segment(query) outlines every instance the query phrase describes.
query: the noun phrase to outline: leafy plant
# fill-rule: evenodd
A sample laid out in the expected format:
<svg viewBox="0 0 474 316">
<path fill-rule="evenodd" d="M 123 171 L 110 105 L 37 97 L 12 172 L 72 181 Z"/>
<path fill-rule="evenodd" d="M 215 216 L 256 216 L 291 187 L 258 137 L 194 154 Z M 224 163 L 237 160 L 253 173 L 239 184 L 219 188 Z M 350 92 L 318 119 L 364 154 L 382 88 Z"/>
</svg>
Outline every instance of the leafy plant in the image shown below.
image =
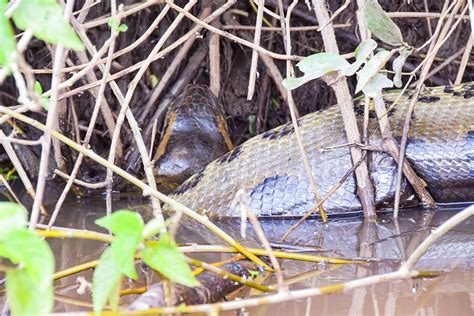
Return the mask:
<svg viewBox="0 0 474 316">
<path fill-rule="evenodd" d="M 40 82 L 39 81 L 35 81 L 34 90 L 40 100 L 41 106 L 47 111 L 49 110 L 50 100 L 50 99 L 51 98 L 42 96 L 43 92 L 43 89 Z"/>
<path fill-rule="evenodd" d="M 12 17 L 15 24 L 20 30 L 31 30 L 34 36 L 49 43 L 56 44 L 60 44 L 67 48 L 75 50 L 83 50 L 83 44 L 67 20 L 63 17 L 63 10 L 56 0 L 29 0 L 27 1 L 22 1 L 14 11 Z"/>
<path fill-rule="evenodd" d="M 52 44 L 60 44 L 67 48 L 75 50 L 83 50 L 84 46 L 70 24 L 64 17 L 62 8 L 56 0 L 28 0 L 20 2 L 13 12 L 12 20 L 17 28 L 23 31 L 29 30 L 37 38 Z M 5 15 L 7 4 L 7 0 L 0 0 L 0 67 L 4 67 L 9 68 L 13 60 L 14 53 L 16 49 L 16 42 L 12 26 L 9 20 Z"/>
<path fill-rule="evenodd" d="M 14 33 L 12 27 L 7 18 L 4 14 L 7 6 L 7 0 L 0 0 L 0 44 L 1 42 L 0 49 L 0 67 L 6 67 L 10 65 L 12 55 L 16 47 L 16 43 L 14 37 Z"/>
<path fill-rule="evenodd" d="M 356 60 L 351 64 L 338 54 L 328 52 L 311 55 L 306 57 L 297 64 L 297 67 L 305 74 L 301 77 L 295 78 L 291 77 L 287 78 L 283 81 L 283 85 L 288 89 L 292 90 L 314 79 L 319 78 L 327 74 L 339 71 L 343 76 L 350 76 L 357 74 L 357 79 L 356 93 L 362 91 L 366 96 L 373 97 L 383 89 L 393 87 L 394 83 L 398 88 L 401 84 L 401 73 L 403 65 L 406 59 L 412 52 L 412 48 L 405 44 L 400 30 L 396 24 L 392 21 L 376 0 L 368 0 L 365 10 L 365 15 L 369 29 L 374 35 L 374 36 L 388 44 L 398 47 L 388 51 L 381 48 L 372 58 L 371 56 L 377 47 L 377 43 L 371 39 L 363 40 L 356 49 L 354 53 Z M 387 63 L 395 53 L 399 53 L 393 64 L 393 69 L 395 73 L 394 81 L 388 78 L 384 69 Z"/>
<path fill-rule="evenodd" d="M 108 23 L 109 27 L 113 28 L 117 28 L 118 32 L 126 32 L 128 29 L 128 25 L 123 23 L 117 26 L 117 21 L 115 19 L 111 18 L 108 21 Z"/>
<path fill-rule="evenodd" d="M 0 202 L 0 257 L 6 258 L 16 266 L 6 270 L 6 291 L 10 304 L 10 308 L 13 315 L 47 314 L 51 311 L 53 304 L 53 294 L 52 279 L 54 271 L 54 256 L 47 242 L 42 239 L 33 232 L 26 229 L 27 212 L 23 207 L 17 204 L 8 202 Z"/>
<path fill-rule="evenodd" d="M 109 248 L 102 255 L 93 277 L 93 311 L 100 314 L 108 300 L 113 311 L 118 308 L 118 303 L 120 284 L 124 276 L 134 279 L 138 278 L 134 263 L 137 251 L 142 250 L 141 255 L 144 263 L 160 273 L 173 282 L 192 287 L 200 284 L 192 274 L 189 266 L 176 244 L 167 233 L 161 233 L 158 241 L 154 243 L 144 242 L 149 238 L 155 236 L 162 228 L 156 220 L 152 220 L 145 225 L 141 216 L 134 212 L 126 210 L 119 210 L 109 216 L 98 219 L 96 224 L 111 231 L 116 237 Z"/>
</svg>

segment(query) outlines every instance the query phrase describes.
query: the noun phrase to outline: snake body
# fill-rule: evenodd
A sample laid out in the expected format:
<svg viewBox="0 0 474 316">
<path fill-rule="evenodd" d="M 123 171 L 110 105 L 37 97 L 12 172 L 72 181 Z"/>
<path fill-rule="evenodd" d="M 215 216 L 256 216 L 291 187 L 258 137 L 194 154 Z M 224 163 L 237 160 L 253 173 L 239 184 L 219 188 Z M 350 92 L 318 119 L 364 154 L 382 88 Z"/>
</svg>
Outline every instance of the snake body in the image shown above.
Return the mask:
<svg viewBox="0 0 474 316">
<path fill-rule="evenodd" d="M 173 192 L 172 197 L 194 210 L 203 212 L 212 217 L 239 217 L 241 212 L 234 202 L 236 192 L 241 189 L 246 190 L 250 209 L 259 217 L 300 217 L 315 205 L 316 201 L 307 176 L 292 124 L 288 123 L 256 136 L 209 164 L 186 181 Z M 474 84 L 428 88 L 418 98 L 411 122 L 406 151 L 407 159 L 424 182 L 437 203 L 474 202 Z M 309 158 L 312 171 L 320 197 L 325 196 L 331 189 L 353 167 L 343 125 L 341 114 L 337 105 L 324 110 L 312 113 L 300 118 L 298 122 L 302 140 Z M 392 158 L 384 152 L 372 152 L 367 156 L 375 191 L 377 208 L 390 206 L 394 198 L 397 166 Z M 328 215 L 343 215 L 360 214 L 361 204 L 357 196 L 355 179 L 352 174 L 323 205 Z M 395 104 L 398 94 L 393 92 L 384 94 L 385 105 L 392 107 L 388 114 L 394 138 L 399 141 L 402 135 L 403 124 L 410 101 L 410 94 L 402 95 Z M 369 127 L 370 145 L 380 145 L 382 141 L 374 113 L 371 109 Z M 405 181 L 402 187 L 402 204 L 415 204 L 410 187 Z M 363 104 L 356 102 L 355 108 L 360 127 L 363 119 Z"/>
</svg>

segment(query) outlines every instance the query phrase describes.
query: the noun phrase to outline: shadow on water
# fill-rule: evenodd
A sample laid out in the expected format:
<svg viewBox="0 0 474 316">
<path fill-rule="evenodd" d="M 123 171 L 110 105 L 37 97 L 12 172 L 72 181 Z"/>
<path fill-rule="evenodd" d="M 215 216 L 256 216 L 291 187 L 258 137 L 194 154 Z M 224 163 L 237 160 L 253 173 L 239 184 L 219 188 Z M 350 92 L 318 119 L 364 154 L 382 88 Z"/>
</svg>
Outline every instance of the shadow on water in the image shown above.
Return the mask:
<svg viewBox="0 0 474 316">
<path fill-rule="evenodd" d="M 297 221 L 293 220 L 261 220 L 261 224 L 269 240 L 275 248 L 331 257 L 354 258 L 374 258 L 373 262 L 357 265 L 336 265 L 300 262 L 286 260 L 282 262 L 283 273 L 292 290 L 329 285 L 396 270 L 399 266 L 429 234 L 431 230 L 453 215 L 455 211 L 424 212 L 413 210 L 403 213 L 398 222 L 388 215 L 381 215 L 375 224 L 356 219 L 332 220 L 327 227 L 317 220 L 309 220 L 291 234 L 285 242 L 280 241 L 281 237 Z M 474 219 L 470 218 L 456 227 L 428 250 L 415 268 L 422 270 L 436 270 L 445 272 L 442 276 L 432 279 L 421 279 L 386 283 L 343 293 L 252 308 L 248 310 L 251 314 L 291 315 L 380 314 L 388 315 L 427 314 L 444 314 L 453 313 L 457 315 L 471 314 L 474 307 Z M 51 240 L 50 244 L 56 256 L 56 271 L 60 271 L 98 258 L 107 245 L 95 241 L 79 239 Z M 99 197 L 71 201 L 65 204 L 56 225 L 63 227 L 101 231 L 93 222 L 105 214 L 105 201 Z M 65 312 L 91 310 L 87 307 L 66 303 L 69 297 L 89 304 L 92 300 L 87 290 L 85 294 L 77 293 L 80 287 L 79 276 L 90 282 L 92 275 L 91 270 L 77 275 L 69 276 L 55 282 L 56 292 L 60 298 L 55 307 L 55 312 Z M 182 243 L 223 243 L 195 223 L 185 221 L 178 234 L 178 241 Z M 249 246 L 259 246 L 253 230 L 249 226 L 246 240 L 240 238 L 240 226 L 238 220 L 229 220 L 218 223 L 226 232 Z M 137 198 L 114 200 L 114 209 L 131 208 L 142 213 L 146 219 L 151 217 L 149 209 L 141 206 L 146 200 Z M 207 254 L 197 256 L 209 262 L 229 258 L 224 254 Z M 137 286 L 130 283 L 130 287 Z M 267 280 L 271 283 L 276 280 Z"/>
</svg>

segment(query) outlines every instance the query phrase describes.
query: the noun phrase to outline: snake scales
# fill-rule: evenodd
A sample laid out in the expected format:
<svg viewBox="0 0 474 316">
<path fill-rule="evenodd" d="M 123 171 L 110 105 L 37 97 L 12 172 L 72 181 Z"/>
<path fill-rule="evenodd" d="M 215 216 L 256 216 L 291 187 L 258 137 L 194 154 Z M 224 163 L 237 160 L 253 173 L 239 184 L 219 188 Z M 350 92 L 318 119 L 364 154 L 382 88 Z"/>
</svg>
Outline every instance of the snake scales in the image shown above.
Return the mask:
<svg viewBox="0 0 474 316">
<path fill-rule="evenodd" d="M 212 217 L 240 217 L 240 209 L 232 206 L 235 194 L 240 189 L 246 189 L 251 210 L 259 217 L 298 217 L 303 215 L 317 203 L 308 182 L 292 124 L 288 123 L 254 137 L 207 165 L 203 170 L 199 171 L 199 153 L 217 152 L 221 156 L 231 145 L 224 132 L 226 123 L 219 119 L 222 110 L 218 102 L 204 86 L 188 86 L 186 90 L 177 100 L 168 115 L 167 132 L 157 154 L 157 177 L 163 181 L 179 182 L 171 175 L 180 168 L 178 180 L 183 180 L 193 173 L 197 172 L 174 191 L 171 197 L 195 210 L 203 212 Z M 425 89 L 417 102 L 411 122 L 406 152 L 406 157 L 423 180 L 437 203 L 474 202 L 474 83 Z M 300 118 L 298 122 L 320 196 L 324 196 L 353 166 L 348 147 L 339 146 L 347 143 L 340 112 L 336 105 L 324 110 L 312 113 Z M 394 196 L 396 165 L 388 154 L 381 152 L 371 152 L 367 157 L 376 194 L 376 204 L 378 208 L 391 205 Z M 349 215 L 360 212 L 361 205 L 356 193 L 355 177 L 351 175 L 333 195 L 323 204 L 329 215 Z M 401 97 L 388 114 L 395 140 L 400 140 L 405 116 L 411 96 L 407 94 Z M 382 142 L 375 116 L 371 110 L 369 124 L 370 144 L 377 145 Z M 402 187 L 402 204 L 408 205 L 417 203 L 413 198 L 410 186 L 405 182 Z M 384 98 L 387 105 L 393 104 L 399 93 L 385 93 Z M 364 105 L 356 102 L 356 113 L 361 124 Z M 183 103 L 185 116 L 176 115 Z M 185 161 L 185 155 L 193 157 L 191 162 Z M 204 112 L 198 112 L 202 105 L 206 105 Z"/>
</svg>

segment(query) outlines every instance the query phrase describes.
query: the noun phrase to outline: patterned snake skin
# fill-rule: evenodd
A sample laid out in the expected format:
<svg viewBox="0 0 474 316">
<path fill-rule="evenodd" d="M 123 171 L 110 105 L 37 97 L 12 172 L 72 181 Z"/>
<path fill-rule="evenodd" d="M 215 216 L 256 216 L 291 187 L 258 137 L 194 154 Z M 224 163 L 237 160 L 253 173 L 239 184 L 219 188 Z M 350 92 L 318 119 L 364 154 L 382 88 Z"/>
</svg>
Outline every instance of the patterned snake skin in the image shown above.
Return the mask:
<svg viewBox="0 0 474 316">
<path fill-rule="evenodd" d="M 240 217 L 240 209 L 231 206 L 237 191 L 244 188 L 248 193 L 251 210 L 259 217 L 298 217 L 303 215 L 315 205 L 315 200 L 309 184 L 292 125 L 288 123 L 253 138 L 213 162 L 182 184 L 172 195 L 174 199 L 197 211 L 203 212 L 213 218 Z M 406 156 L 418 174 L 426 183 L 429 191 L 437 203 L 474 202 L 474 83 L 426 89 L 419 98 L 411 121 Z M 350 169 L 352 165 L 348 147 L 339 146 L 347 143 L 340 112 L 336 105 L 324 110 L 309 114 L 299 119 L 301 134 L 320 196 L 324 196 Z M 394 196 L 396 165 L 391 157 L 382 152 L 369 153 L 369 164 L 376 193 L 377 207 L 391 206 Z M 360 214 L 361 204 L 356 194 L 355 177 L 351 175 L 343 184 L 323 205 L 329 215 L 343 215 Z M 395 139 L 400 140 L 405 116 L 410 100 L 410 95 L 403 95 L 388 114 Z M 371 145 L 381 144 L 375 113 L 371 111 L 369 129 Z M 408 204 L 413 203 L 410 198 L 411 192 L 409 185 L 404 184 L 402 202 Z M 388 93 L 384 96 L 387 106 L 392 105 L 397 97 L 398 93 Z M 356 103 L 356 113 L 361 127 L 363 104 Z"/>
</svg>

